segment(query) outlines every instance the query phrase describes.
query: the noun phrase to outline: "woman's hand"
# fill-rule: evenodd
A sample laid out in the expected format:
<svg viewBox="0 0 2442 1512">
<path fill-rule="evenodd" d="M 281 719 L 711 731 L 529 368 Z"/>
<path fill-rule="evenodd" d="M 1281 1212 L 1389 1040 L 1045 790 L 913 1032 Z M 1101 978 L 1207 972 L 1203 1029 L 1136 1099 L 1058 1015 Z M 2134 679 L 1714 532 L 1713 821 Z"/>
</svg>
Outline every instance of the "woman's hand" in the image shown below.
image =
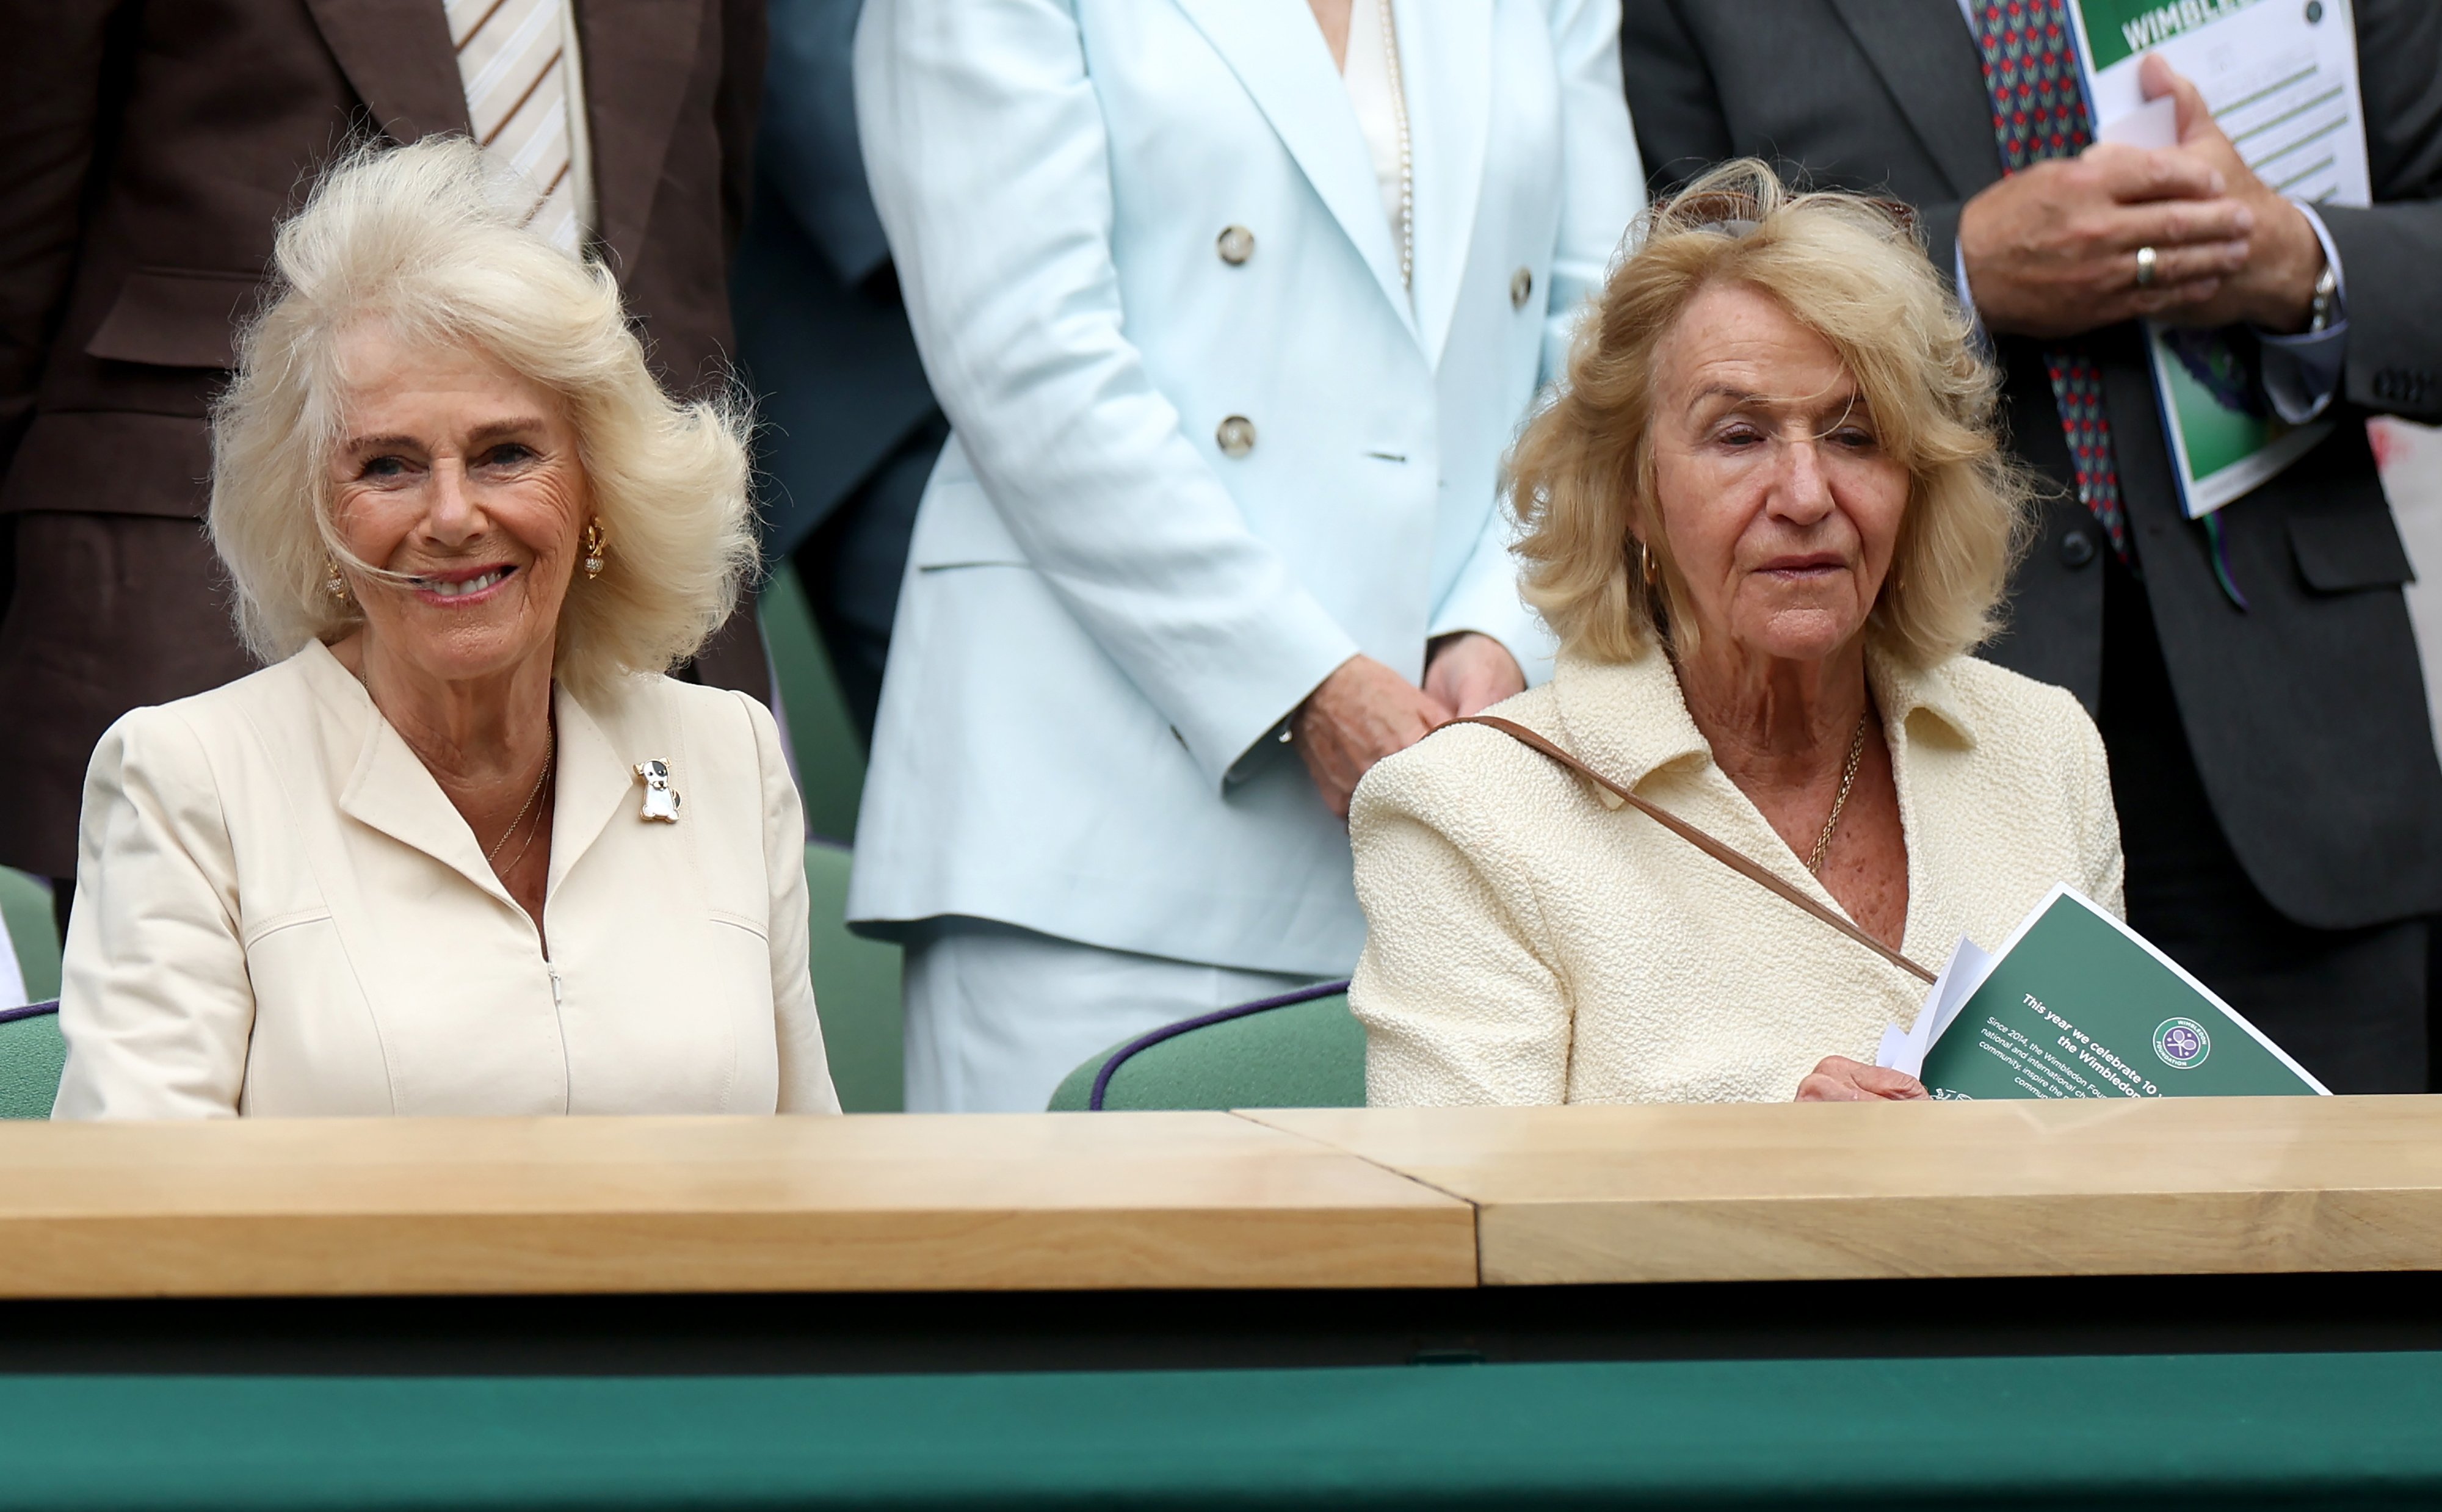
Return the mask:
<svg viewBox="0 0 2442 1512">
<path fill-rule="evenodd" d="M 1293 717 L 1294 742 L 1315 784 L 1335 814 L 1345 820 L 1354 790 L 1374 763 L 1412 744 L 1454 716 L 1445 703 L 1412 685 L 1389 666 L 1360 654 L 1341 664 L 1311 693 Z"/>
<path fill-rule="evenodd" d="M 1840 1056 L 1826 1057 L 1801 1083 L 1795 1101 L 1900 1101 L 1924 1099 L 1929 1093 L 1916 1077 L 1892 1069 L 1869 1066 Z"/>
<path fill-rule="evenodd" d="M 1525 679 L 1516 660 L 1499 641 L 1479 632 L 1466 631 L 1437 639 L 1430 647 L 1423 687 L 1425 693 L 1449 709 L 1453 718 L 1467 718 L 1525 690 Z"/>
</svg>

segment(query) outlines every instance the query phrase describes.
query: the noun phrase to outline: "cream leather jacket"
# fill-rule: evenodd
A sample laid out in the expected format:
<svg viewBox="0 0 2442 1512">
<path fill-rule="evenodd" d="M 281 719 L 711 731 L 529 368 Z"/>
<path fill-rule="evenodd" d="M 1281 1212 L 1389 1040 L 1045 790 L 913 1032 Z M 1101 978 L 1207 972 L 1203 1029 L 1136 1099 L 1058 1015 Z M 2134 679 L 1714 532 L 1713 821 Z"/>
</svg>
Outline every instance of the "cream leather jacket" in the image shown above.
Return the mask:
<svg viewBox="0 0 2442 1512">
<path fill-rule="evenodd" d="M 99 742 L 84 787 L 79 888 L 64 961 L 61 1026 L 70 1046 L 55 1117 L 837 1112 L 810 980 L 800 807 L 770 713 L 742 695 L 647 677 L 592 704 L 555 692 L 559 765 L 545 916 L 548 959 L 531 920 L 496 880 L 468 827 L 355 679 L 319 643 L 282 664 L 204 695 L 127 714 Z M 665 759 L 683 801 L 676 824 L 643 819 L 638 763 Z"/>
<path fill-rule="evenodd" d="M 1926 985 L 1505 735 L 1481 726 L 1452 726 L 1375 767 L 1357 792 L 1351 816 L 1358 887 L 1371 930 L 1350 997 L 1368 1032 L 1368 1100 L 1375 1104 L 1784 1101 L 1825 1055 L 1871 1061 L 1884 1025 L 1912 1023 Z M 1918 674 L 1869 657 L 1869 679 L 1890 747 L 1908 855 L 1909 902 L 1903 954 L 1937 972 L 1962 933 L 1992 949 L 2055 883 L 2068 882 L 2114 912 L 2122 909 L 2123 861 L 2104 748 L 2094 726 L 2069 693 L 1964 657 Z M 1494 712 L 1540 732 L 1608 777 L 1735 847 L 1835 911 L 1839 906 L 1722 770 L 1686 709 L 1671 665 L 1658 649 L 1624 665 L 1563 661 L 1553 683 L 1506 701 Z"/>
</svg>

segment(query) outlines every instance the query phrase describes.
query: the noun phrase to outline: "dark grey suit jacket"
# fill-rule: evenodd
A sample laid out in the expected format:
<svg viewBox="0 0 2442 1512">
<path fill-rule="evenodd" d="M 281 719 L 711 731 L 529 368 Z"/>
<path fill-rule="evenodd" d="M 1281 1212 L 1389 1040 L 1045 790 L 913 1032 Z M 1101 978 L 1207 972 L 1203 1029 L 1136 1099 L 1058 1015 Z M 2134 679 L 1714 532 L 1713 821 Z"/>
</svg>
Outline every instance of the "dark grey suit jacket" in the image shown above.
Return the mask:
<svg viewBox="0 0 2442 1512">
<path fill-rule="evenodd" d="M 936 410 L 888 265 L 888 248 L 866 182 L 854 111 L 851 48 L 862 0 L 773 0 L 769 10 L 771 50 L 754 207 L 735 267 L 732 295 L 743 361 L 760 395 L 763 461 L 773 485 L 764 501 L 766 551 L 785 556 L 817 526 Z M 877 585 L 886 598 L 895 595 L 896 583 Z"/>
<path fill-rule="evenodd" d="M 2399 588 L 2412 575 L 2363 433 L 2368 410 L 2442 420 L 2442 290 L 2434 278 L 2442 214 L 2442 7 L 2430 0 L 2356 0 L 2376 208 L 2323 211 L 2346 269 L 2348 370 L 2332 436 L 2285 474 L 2223 511 L 2232 572 L 2253 607 L 2243 613 L 2217 588 L 2200 529 L 2183 519 L 2137 326 L 2093 332 L 2087 341 L 2103 371 L 2127 512 L 2165 659 L 2207 795 L 2249 877 L 2282 914 L 2309 926 L 2342 929 L 2442 910 L 2442 791 L 2416 653 Z M 1757 155 L 1820 184 L 1891 193 L 1918 207 L 1936 265 L 1951 268 L 1961 204 L 2001 175 L 1979 61 L 1955 0 L 1625 0 L 1624 63 L 1631 113 L 1657 191 L 1726 156 Z M 2104 646 L 2098 527 L 2074 496 L 2072 466 L 2037 342 L 2000 339 L 2009 428 L 2021 455 L 2059 484 L 2035 550 L 2014 577 L 2010 630 L 1984 654 L 2098 703 Z"/>
</svg>

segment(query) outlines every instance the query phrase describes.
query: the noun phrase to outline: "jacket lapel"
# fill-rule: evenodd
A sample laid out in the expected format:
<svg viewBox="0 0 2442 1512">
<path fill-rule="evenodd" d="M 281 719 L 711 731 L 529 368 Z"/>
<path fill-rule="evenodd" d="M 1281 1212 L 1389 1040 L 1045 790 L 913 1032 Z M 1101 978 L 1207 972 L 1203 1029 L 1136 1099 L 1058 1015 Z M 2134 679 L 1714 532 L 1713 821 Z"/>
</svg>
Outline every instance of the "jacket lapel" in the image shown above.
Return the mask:
<svg viewBox="0 0 2442 1512">
<path fill-rule="evenodd" d="M 1557 666 L 1553 685 L 1563 729 L 1551 736 L 1609 779 L 1633 791 L 1654 772 L 1687 761 L 1709 762 L 1710 749 L 1686 710 L 1667 654 L 1650 646 L 1633 660 L 1623 664 L 1595 664 L 1564 654 Z"/>
<path fill-rule="evenodd" d="M 483 856 L 473 832 L 421 761 L 374 704 L 365 688 L 322 647 L 309 648 L 313 660 L 308 671 L 330 729 L 335 754 L 355 745 L 355 756 L 337 796 L 337 808 L 354 819 L 450 867 L 488 895 L 515 910 L 516 905 Z"/>
<path fill-rule="evenodd" d="M 1951 0 L 1832 0 L 1834 8 L 1901 110 L 1924 151 L 1946 178 L 1956 198 L 1966 199 L 2001 177 L 2001 167 L 1980 61 L 1964 19 Z"/>
<path fill-rule="evenodd" d="M 623 273 L 635 267 L 642 253 L 663 168 L 696 63 L 706 0 L 574 0 L 601 239 L 614 251 Z"/>
<path fill-rule="evenodd" d="M 555 689 L 555 708 L 560 763 L 546 898 L 556 896 L 572 868 L 614 819 L 625 804 L 636 802 L 637 782 L 630 763 L 612 736 L 563 687 Z"/>
<path fill-rule="evenodd" d="M 471 133 L 469 115 L 441 0 L 306 0 L 307 8 L 324 40 L 380 130 L 403 144 L 435 133 Z"/>
<path fill-rule="evenodd" d="M 1177 0 L 1181 7 L 1230 65 L 1327 208 L 1375 273 L 1378 284 L 1412 332 L 1416 328 L 1363 137 L 1312 16 L 1302 0 Z"/>
<path fill-rule="evenodd" d="M 1397 43 L 1412 137 L 1414 187 L 1414 305 L 1429 366 L 1438 368 L 1467 267 L 1482 186 L 1489 129 L 1493 17 L 1491 0 L 1407 0 L 1398 7 Z"/>
</svg>

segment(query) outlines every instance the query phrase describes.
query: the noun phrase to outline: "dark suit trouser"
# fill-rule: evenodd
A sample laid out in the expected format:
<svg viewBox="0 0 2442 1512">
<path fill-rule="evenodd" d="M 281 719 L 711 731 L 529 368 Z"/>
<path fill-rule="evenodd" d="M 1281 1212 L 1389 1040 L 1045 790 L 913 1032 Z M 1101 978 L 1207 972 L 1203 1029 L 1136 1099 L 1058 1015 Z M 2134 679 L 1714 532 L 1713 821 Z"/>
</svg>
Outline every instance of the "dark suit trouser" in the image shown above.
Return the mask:
<svg viewBox="0 0 2442 1512">
<path fill-rule="evenodd" d="M 75 871 L 82 780 L 94 746 L 110 724 L 131 707 L 162 703 L 217 687 L 256 668 L 235 636 L 224 571 L 197 519 L 129 514 L 35 512 L 0 520 L 11 537 L 13 568 L 0 625 L 0 722 L 12 753 L 11 792 L 0 806 L 0 863 L 53 878 L 69 878 Z"/>
<path fill-rule="evenodd" d="M 2129 924 L 2195 975 L 2338 1093 L 2422 1092 L 2428 1085 L 2426 978 L 2427 921 L 2419 919 L 2346 931 L 2308 929 L 2277 913 L 2246 876 L 2210 807 L 2192 758 L 2141 584 L 2114 559 L 2106 574 L 2101 728 L 2107 748 L 2127 866 Z"/>
</svg>

